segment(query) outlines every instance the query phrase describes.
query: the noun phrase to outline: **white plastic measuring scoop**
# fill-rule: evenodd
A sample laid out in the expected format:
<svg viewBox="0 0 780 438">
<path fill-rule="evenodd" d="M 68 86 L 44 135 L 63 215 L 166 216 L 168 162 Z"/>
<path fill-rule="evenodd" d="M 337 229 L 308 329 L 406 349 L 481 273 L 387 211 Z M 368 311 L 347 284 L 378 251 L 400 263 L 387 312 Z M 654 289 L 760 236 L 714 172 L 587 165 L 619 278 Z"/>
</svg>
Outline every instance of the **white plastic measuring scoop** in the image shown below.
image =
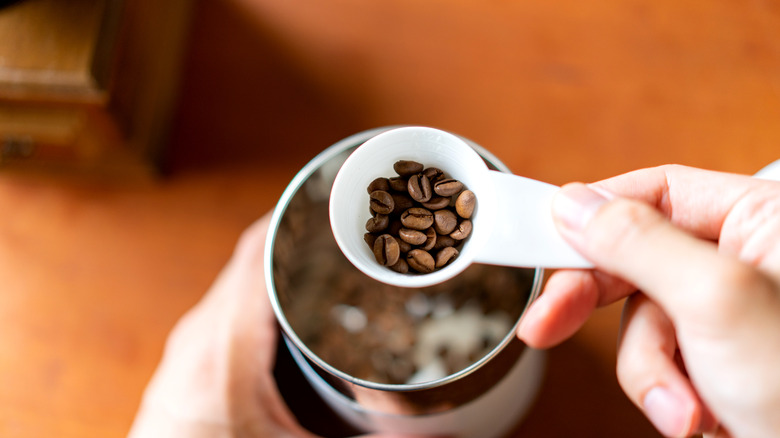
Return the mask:
<svg viewBox="0 0 780 438">
<path fill-rule="evenodd" d="M 433 285 L 454 277 L 473 263 L 523 267 L 570 268 L 591 268 L 591 264 L 565 242 L 556 230 L 551 214 L 551 199 L 559 188 L 553 185 L 506 173 L 490 170 L 474 149 L 457 136 L 437 129 L 422 127 L 403 127 L 384 132 L 370 139 L 356 149 L 346 160 L 337 174 L 331 191 L 329 208 L 331 225 L 335 239 L 348 260 L 365 274 L 384 283 L 405 287 L 423 287 Z M 440 168 L 452 178 L 459 180 L 476 195 L 477 205 L 472 217 L 472 233 L 463 245 L 457 258 L 447 266 L 428 274 L 401 274 L 377 263 L 373 253 L 363 239 L 366 222 L 370 217 L 367 187 L 376 177 L 394 177 L 393 164 L 400 160 L 413 160 L 430 167 Z"/>
</svg>

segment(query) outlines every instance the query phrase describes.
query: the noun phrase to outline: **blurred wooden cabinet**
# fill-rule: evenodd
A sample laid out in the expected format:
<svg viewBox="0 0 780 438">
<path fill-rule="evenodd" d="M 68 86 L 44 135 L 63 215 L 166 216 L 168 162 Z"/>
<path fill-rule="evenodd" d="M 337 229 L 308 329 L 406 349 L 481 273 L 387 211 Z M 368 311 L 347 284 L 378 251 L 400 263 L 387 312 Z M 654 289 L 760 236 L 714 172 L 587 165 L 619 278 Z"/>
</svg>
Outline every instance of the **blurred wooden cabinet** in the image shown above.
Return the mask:
<svg viewBox="0 0 780 438">
<path fill-rule="evenodd" d="M 0 172 L 5 168 L 62 169 L 109 174 L 121 177 L 147 173 L 154 169 L 164 144 L 178 88 L 179 69 L 186 38 L 191 6 L 189 0 L 23 0 L 0 9 Z"/>
</svg>

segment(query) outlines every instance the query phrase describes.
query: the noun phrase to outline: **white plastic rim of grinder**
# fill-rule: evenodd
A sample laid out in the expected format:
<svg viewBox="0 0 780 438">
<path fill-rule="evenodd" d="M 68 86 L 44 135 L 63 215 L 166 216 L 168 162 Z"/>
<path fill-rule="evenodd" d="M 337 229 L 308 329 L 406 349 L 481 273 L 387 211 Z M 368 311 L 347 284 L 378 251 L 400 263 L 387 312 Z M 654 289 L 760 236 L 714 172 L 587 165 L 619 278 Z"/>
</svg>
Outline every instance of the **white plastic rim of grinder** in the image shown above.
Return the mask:
<svg viewBox="0 0 780 438">
<path fill-rule="evenodd" d="M 425 287 L 440 283 L 457 275 L 473 263 L 520 267 L 570 268 L 593 268 L 592 264 L 578 253 L 559 235 L 552 218 L 551 201 L 559 187 L 538 181 L 489 169 L 480 156 L 459 137 L 441 130 L 425 127 L 403 127 L 381 133 L 362 144 L 348 157 L 337 174 L 330 194 L 329 211 L 332 231 L 341 250 L 350 262 L 365 274 L 384 283 L 404 287 Z M 372 250 L 364 240 L 366 222 L 371 217 L 367 187 L 375 178 L 396 176 L 392 165 L 399 160 L 417 161 L 427 167 L 437 167 L 450 177 L 460 181 L 475 194 L 477 204 L 471 219 L 473 225 L 471 235 L 467 238 L 455 260 L 448 265 L 429 274 L 399 273 L 377 263 Z"/>
</svg>

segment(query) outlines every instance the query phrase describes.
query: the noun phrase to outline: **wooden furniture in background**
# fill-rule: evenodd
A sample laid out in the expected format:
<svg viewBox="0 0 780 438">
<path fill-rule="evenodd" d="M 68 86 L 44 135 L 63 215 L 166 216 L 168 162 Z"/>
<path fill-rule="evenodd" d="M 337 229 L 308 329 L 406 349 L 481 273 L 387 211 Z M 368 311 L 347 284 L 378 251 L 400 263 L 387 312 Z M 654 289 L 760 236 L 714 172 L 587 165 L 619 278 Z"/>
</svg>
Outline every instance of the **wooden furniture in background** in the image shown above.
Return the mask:
<svg viewBox="0 0 780 438">
<path fill-rule="evenodd" d="M 0 163 L 3 167 L 26 168 L 73 169 L 125 177 L 146 173 L 153 169 L 165 138 L 176 96 L 181 55 L 186 35 L 190 6 L 188 0 L 154 1 L 89 0 L 25 0 L 0 10 Z"/>
</svg>

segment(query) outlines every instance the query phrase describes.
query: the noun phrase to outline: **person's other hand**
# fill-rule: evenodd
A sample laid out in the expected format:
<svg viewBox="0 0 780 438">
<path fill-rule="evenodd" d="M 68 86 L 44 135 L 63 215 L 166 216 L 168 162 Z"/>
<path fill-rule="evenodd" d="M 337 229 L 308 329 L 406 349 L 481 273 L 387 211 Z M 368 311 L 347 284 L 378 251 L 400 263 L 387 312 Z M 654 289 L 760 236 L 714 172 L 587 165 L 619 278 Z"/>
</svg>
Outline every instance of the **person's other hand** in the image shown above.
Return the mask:
<svg viewBox="0 0 780 438">
<path fill-rule="evenodd" d="M 178 322 L 168 339 L 162 360 L 149 384 L 129 435 L 133 438 L 150 437 L 237 437 L 310 438 L 314 436 L 299 425 L 287 408 L 277 389 L 272 373 L 276 353 L 277 331 L 274 316 L 266 290 L 263 273 L 263 251 L 269 220 L 268 214 L 244 232 L 231 259 L 205 297 Z"/>
<path fill-rule="evenodd" d="M 591 271 L 561 270 L 552 275 L 539 299 L 531 306 L 517 334 L 529 345 L 548 348 L 573 335 L 595 308 L 627 297 L 619 341 L 617 374 L 621 385 L 629 397 L 665 435 L 679 436 L 712 431 L 718 436 L 751 437 L 780 436 L 780 246 L 780 183 L 678 166 L 666 166 L 629 173 L 591 185 L 575 184 L 564 186 L 554 200 L 553 211 L 560 233 L 599 269 Z"/>
</svg>

